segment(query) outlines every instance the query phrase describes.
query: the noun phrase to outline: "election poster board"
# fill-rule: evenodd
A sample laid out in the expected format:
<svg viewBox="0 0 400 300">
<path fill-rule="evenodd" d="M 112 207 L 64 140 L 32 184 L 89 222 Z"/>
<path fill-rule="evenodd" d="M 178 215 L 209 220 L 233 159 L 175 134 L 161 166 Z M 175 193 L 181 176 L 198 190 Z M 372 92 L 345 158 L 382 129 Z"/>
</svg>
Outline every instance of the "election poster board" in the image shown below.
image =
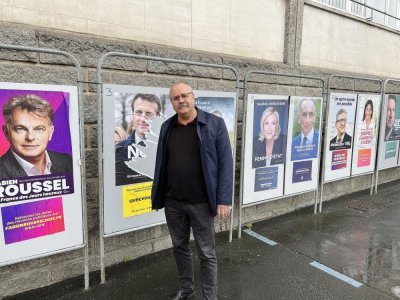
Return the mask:
<svg viewBox="0 0 400 300">
<path fill-rule="evenodd" d="M 382 114 L 380 128 L 379 146 L 378 169 L 380 170 L 395 167 L 399 164 L 398 158 L 399 154 L 400 126 L 400 95 L 385 94 L 385 99 L 384 103 L 382 107 Z"/>
<path fill-rule="evenodd" d="M 375 167 L 375 162 L 377 146 L 377 134 L 379 118 L 381 95 L 371 94 L 358 94 L 357 111 L 354 135 L 354 144 L 351 175 L 357 175 L 374 172 Z"/>
<path fill-rule="evenodd" d="M 330 97 L 329 108 L 329 114 L 327 122 L 328 128 L 326 133 L 325 162 L 324 182 L 333 181 L 344 178 L 349 177 L 351 172 L 351 163 L 353 144 L 353 140 L 355 117 L 356 111 L 357 95 L 348 93 L 332 93 Z"/>
<path fill-rule="evenodd" d="M 321 134 L 322 98 L 312 97 L 300 97 L 290 96 L 290 102 L 287 150 L 286 161 L 285 184 L 285 195 L 289 195 L 302 192 L 316 190 L 318 186 L 319 161 L 320 149 L 319 149 Z"/>
<path fill-rule="evenodd" d="M 0 266 L 48 255 L 57 252 L 83 247 L 83 233 L 79 136 L 79 119 L 77 86 L 65 86 L 11 83 L 0 83 L 0 147 Z"/>
<path fill-rule="evenodd" d="M 283 189 L 286 159 L 289 107 L 289 96 L 284 96 L 249 94 L 247 102 L 245 154 L 244 166 L 243 203 L 244 205 L 283 196 Z"/>
<path fill-rule="evenodd" d="M 175 114 L 169 99 L 169 88 L 134 86 L 112 85 L 103 85 L 103 140 L 104 162 L 103 168 L 104 202 L 104 232 L 105 236 L 165 223 L 165 216 L 163 210 L 151 211 L 151 195 L 159 133 L 162 123 L 167 119 Z M 219 114 L 223 117 L 228 129 L 229 135 L 234 141 L 235 99 L 237 94 L 233 93 L 203 91 L 193 90 L 198 107 L 204 110 L 215 114 Z"/>
</svg>

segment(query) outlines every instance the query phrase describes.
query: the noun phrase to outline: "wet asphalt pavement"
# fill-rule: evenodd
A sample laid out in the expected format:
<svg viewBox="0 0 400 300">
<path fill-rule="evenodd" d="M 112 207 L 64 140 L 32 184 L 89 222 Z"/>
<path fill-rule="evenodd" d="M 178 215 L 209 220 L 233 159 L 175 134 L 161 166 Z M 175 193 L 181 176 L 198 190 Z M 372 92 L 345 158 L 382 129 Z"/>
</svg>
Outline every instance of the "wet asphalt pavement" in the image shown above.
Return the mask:
<svg viewBox="0 0 400 300">
<path fill-rule="evenodd" d="M 236 239 L 237 232 L 232 243 L 227 242 L 228 233 L 217 234 L 219 279 L 219 299 L 389 299 L 400 299 L 393 293 L 400 284 L 400 182 L 396 181 L 379 187 L 378 194 L 370 197 L 369 191 L 358 192 L 324 204 L 322 213 L 314 215 L 311 207 L 290 214 L 253 224 L 251 231 L 276 242 L 276 245 L 272 246 L 246 233 L 242 233 L 242 239 Z M 98 283 L 98 272 L 91 277 L 91 287 L 89 291 L 82 291 L 82 277 L 69 280 L 44 288 L 7 298 L 14 299 L 168 299 L 168 295 L 177 288 L 177 275 L 171 250 L 169 249 L 106 269 L 107 282 L 102 285 Z M 362 286 L 356 287 L 309 264 L 315 261 L 323 265 L 323 269 L 329 268 L 358 282 Z M 201 292 L 199 286 L 199 264 L 196 258 L 195 265 L 197 288 L 196 299 L 201 299 Z"/>
</svg>

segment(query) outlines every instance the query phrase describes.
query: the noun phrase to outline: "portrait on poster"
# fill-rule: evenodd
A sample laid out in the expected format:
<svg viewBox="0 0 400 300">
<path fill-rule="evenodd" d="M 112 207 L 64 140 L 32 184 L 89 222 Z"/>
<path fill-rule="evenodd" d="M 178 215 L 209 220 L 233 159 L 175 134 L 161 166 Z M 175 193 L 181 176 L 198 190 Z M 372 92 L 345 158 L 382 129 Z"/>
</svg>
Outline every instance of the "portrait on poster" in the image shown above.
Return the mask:
<svg viewBox="0 0 400 300">
<path fill-rule="evenodd" d="M 0 202 L 4 203 L 74 193 L 72 146 L 69 119 L 69 93 L 65 92 L 33 90 L 1 89 L 0 94 L 0 106 L 1 110 L 0 121 L 1 130 L 0 137 Z"/>
<path fill-rule="evenodd" d="M 31 259 L 69 250 L 83 245 L 83 222 L 81 184 L 80 151 L 78 90 L 76 86 L 46 85 L 23 83 L 0 83 L 0 233 L 0 265 L 6 265 L 21 260 Z"/>
<path fill-rule="evenodd" d="M 288 101 L 276 99 L 263 99 L 254 101 L 253 139 L 252 169 L 256 168 L 276 165 L 285 164 L 286 160 L 287 127 L 288 123 Z"/>
<path fill-rule="evenodd" d="M 379 114 L 380 110 L 380 102 L 381 96 L 374 94 L 358 94 L 356 123 L 354 134 L 354 145 L 352 167 L 352 174 L 361 174 L 366 172 L 370 172 L 373 170 L 375 163 L 375 156 L 377 144 L 377 126 L 380 116 Z"/>
<path fill-rule="evenodd" d="M 379 140 L 378 147 L 379 147 L 378 164 L 378 169 L 381 170 L 395 167 L 395 166 L 399 165 L 399 161 L 398 156 L 399 150 L 400 134 L 399 130 L 400 120 L 400 95 L 386 94 L 383 100 L 381 112 L 381 116 Z"/>
<path fill-rule="evenodd" d="M 158 134 L 154 135 L 150 128 L 152 121 L 158 118 L 167 117 L 164 113 L 166 104 L 169 99 L 168 94 L 130 93 L 114 92 L 114 133 L 115 155 L 115 182 L 116 186 L 141 183 L 151 181 L 152 173 L 154 171 L 155 155 L 154 147 L 157 147 Z"/>
<path fill-rule="evenodd" d="M 293 121 L 292 135 L 291 150 L 291 161 L 294 161 L 306 159 L 317 158 L 319 150 L 319 141 L 320 135 L 319 130 L 320 126 L 321 98 L 305 98 L 295 97 L 293 116 L 292 115 Z"/>
<path fill-rule="evenodd" d="M 243 179 L 245 183 L 243 187 L 243 192 L 244 196 L 243 203 L 246 204 L 261 201 L 268 201 L 283 195 L 283 191 L 287 152 L 287 141 L 289 109 L 289 96 L 279 95 L 248 94 L 246 115 L 244 161 L 244 172 Z"/>
<path fill-rule="evenodd" d="M 325 153 L 326 157 L 325 162 L 325 167 L 324 180 L 327 181 L 340 179 L 351 175 L 352 157 L 353 140 L 357 105 L 357 94 L 337 93 L 332 93 L 329 102 L 329 114 L 327 122 L 326 143 Z"/>
<path fill-rule="evenodd" d="M 292 96 L 290 98 L 288 133 L 288 151 L 287 160 L 285 168 L 285 176 L 284 195 L 290 195 L 316 189 L 318 184 L 319 162 L 321 132 L 322 98 L 320 97 Z"/>
<path fill-rule="evenodd" d="M 384 140 L 385 142 L 397 140 L 400 140 L 400 95 L 394 95 L 390 94 L 385 96 L 387 102 L 385 114 L 385 127 Z"/>
<path fill-rule="evenodd" d="M 329 148 L 330 151 L 346 149 L 352 149 L 352 139 L 354 127 L 354 123 L 356 104 L 356 98 L 352 95 L 340 94 L 332 95 L 331 103 L 330 118 L 332 126 L 331 126 L 329 131 L 330 135 Z"/>
</svg>

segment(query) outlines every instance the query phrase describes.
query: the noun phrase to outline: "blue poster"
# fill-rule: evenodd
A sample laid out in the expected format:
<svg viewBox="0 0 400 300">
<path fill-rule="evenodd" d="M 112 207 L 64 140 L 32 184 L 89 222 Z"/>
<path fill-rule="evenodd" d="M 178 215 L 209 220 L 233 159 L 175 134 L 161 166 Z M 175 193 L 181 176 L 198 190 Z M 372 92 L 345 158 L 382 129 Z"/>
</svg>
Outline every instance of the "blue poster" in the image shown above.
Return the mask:
<svg viewBox="0 0 400 300">
<path fill-rule="evenodd" d="M 312 175 L 312 160 L 307 160 L 309 161 L 302 161 L 294 162 L 293 165 L 293 171 L 292 182 L 295 183 L 309 181 L 313 180 L 312 179 L 311 173 Z"/>
<path fill-rule="evenodd" d="M 275 166 L 271 167 L 259 168 L 255 170 L 255 192 L 256 192 L 275 189 L 277 188 L 278 174 L 278 166 Z"/>
<path fill-rule="evenodd" d="M 317 158 L 318 156 L 319 137 L 320 135 L 318 130 L 320 126 L 321 99 L 305 98 L 296 97 L 294 102 L 293 121 L 293 133 L 291 145 L 291 160 L 293 161 L 305 159 Z"/>
</svg>

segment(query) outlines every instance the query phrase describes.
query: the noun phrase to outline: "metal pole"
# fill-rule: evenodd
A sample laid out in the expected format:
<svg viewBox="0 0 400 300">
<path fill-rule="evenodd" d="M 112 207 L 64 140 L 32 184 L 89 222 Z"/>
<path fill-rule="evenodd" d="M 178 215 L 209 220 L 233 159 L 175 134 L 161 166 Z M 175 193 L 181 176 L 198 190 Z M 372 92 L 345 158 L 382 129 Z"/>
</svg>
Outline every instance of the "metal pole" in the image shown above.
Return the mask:
<svg viewBox="0 0 400 300">
<path fill-rule="evenodd" d="M 22 51 L 28 51 L 32 52 L 53 54 L 60 55 L 67 57 L 73 61 L 75 68 L 77 72 L 78 92 L 78 99 L 79 115 L 80 119 L 79 123 L 80 145 L 80 154 L 81 184 L 82 211 L 83 225 L 84 251 L 84 283 L 86 291 L 89 287 L 89 260 L 88 241 L 87 218 L 86 184 L 85 156 L 84 129 L 84 121 L 83 114 L 84 110 L 83 99 L 83 89 L 82 85 L 83 79 L 83 73 L 80 65 L 78 61 L 75 57 L 68 53 L 64 51 L 57 50 L 51 49 L 30 47 L 10 45 L 4 44 L 0 44 L 0 48 L 4 49 Z"/>
<path fill-rule="evenodd" d="M 247 102 L 247 96 L 248 98 L 247 89 L 247 79 L 249 75 L 249 73 L 248 72 L 245 76 L 244 82 L 243 99 L 243 107 L 242 112 L 243 110 L 242 121 L 242 143 L 241 147 L 240 180 L 239 203 L 238 227 L 238 239 L 242 238 L 241 237 L 242 218 L 243 212 L 243 187 L 244 181 L 243 183 L 244 173 L 244 156 L 245 150 L 246 132 L 246 128 Z"/>
<path fill-rule="evenodd" d="M 98 105 L 98 119 L 97 123 L 98 131 L 98 148 L 99 188 L 99 214 L 100 226 L 99 230 L 100 252 L 101 283 L 105 283 L 105 269 L 104 232 L 104 188 L 102 183 L 103 181 L 103 162 L 104 158 L 102 141 L 103 137 L 102 122 L 102 83 L 101 72 L 104 61 L 109 57 L 113 56 L 137 59 L 142 59 L 154 61 L 158 61 L 184 64 L 231 70 L 234 73 L 236 81 L 236 100 L 235 104 L 236 109 L 235 128 L 234 136 L 236 137 L 237 125 L 237 120 L 239 79 L 237 70 L 231 66 L 198 62 L 150 56 L 117 52 L 110 52 L 105 54 L 100 58 L 96 69 Z M 229 241 L 232 241 L 233 222 L 234 202 L 234 186 L 233 184 L 232 207 L 230 222 L 230 228 Z M 233 166 L 235 169 L 235 163 L 236 147 L 234 147 L 233 156 Z M 232 179 L 234 185 L 235 176 L 235 172 L 234 170 Z"/>
<path fill-rule="evenodd" d="M 378 171 L 378 167 L 379 153 L 380 153 L 379 148 L 380 133 L 381 127 L 383 108 L 385 89 L 385 85 L 386 87 L 387 80 L 385 80 L 384 84 L 381 84 L 381 100 L 379 106 L 379 110 L 380 112 L 377 124 L 377 129 L 376 134 L 377 132 L 376 141 L 376 145 L 375 162 L 374 171 L 372 175 L 370 193 L 372 196 L 374 192 L 374 188 L 377 189 L 377 185 L 378 183 L 374 180 L 377 178 L 379 170 Z"/>
<path fill-rule="evenodd" d="M 322 110 L 323 120 L 326 120 L 326 110 L 323 106 L 327 107 L 327 90 L 328 90 L 325 84 L 325 80 L 323 80 L 323 84 L 322 103 Z M 321 194 L 323 191 L 323 189 L 321 185 L 322 180 L 322 176 L 319 171 L 317 177 L 318 175 L 318 179 L 317 181 L 318 183 L 317 188 L 315 192 L 314 213 L 315 215 L 317 212 L 319 191 L 319 186 L 321 186 Z M 326 145 L 322 141 L 322 132 L 320 132 L 319 147 L 319 153 L 323 152 L 322 151 L 322 147 Z M 319 155 L 318 158 L 318 162 L 317 166 L 320 167 L 320 170 L 323 170 L 323 163 L 321 168 L 321 164 L 322 160 L 321 159 L 321 155 Z M 322 129 L 323 128 L 322 124 L 320 124 L 320 128 Z"/>
<path fill-rule="evenodd" d="M 236 118 L 235 116 L 234 131 L 234 140 L 235 142 L 233 146 L 234 147 L 233 152 L 233 166 L 234 170 L 233 175 L 233 189 L 232 208 L 230 218 L 229 238 L 229 242 L 232 242 L 233 236 L 233 232 L 234 212 L 234 198 L 235 200 L 234 194 L 235 174 L 236 174 L 235 169 L 236 171 L 236 162 L 235 164 L 236 159 L 236 155 L 237 127 L 237 122 L 238 110 L 239 104 L 238 106 L 239 96 L 239 89 L 240 91 L 239 82 L 239 78 L 237 73 L 235 73 L 236 77 L 236 89 L 235 110 Z"/>
<path fill-rule="evenodd" d="M 97 95 L 97 119 L 98 141 L 98 171 L 99 175 L 98 179 L 99 193 L 99 219 L 100 223 L 99 230 L 99 246 L 100 264 L 101 280 L 101 284 L 104 284 L 106 279 L 105 276 L 105 257 L 104 234 L 104 198 L 103 175 L 103 144 L 102 111 L 102 89 L 101 70 L 101 66 L 106 58 L 104 54 L 100 59 L 96 71 Z"/>
</svg>

